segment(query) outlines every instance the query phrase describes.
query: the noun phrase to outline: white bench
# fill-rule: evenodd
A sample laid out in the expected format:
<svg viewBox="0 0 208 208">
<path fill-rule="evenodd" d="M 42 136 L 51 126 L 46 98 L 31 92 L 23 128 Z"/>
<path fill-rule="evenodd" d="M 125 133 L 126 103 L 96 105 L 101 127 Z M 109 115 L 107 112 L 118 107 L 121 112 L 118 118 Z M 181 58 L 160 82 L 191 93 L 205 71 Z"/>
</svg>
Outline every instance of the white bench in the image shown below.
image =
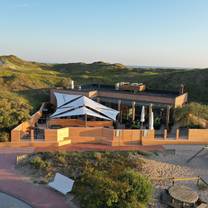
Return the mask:
<svg viewBox="0 0 208 208">
<path fill-rule="evenodd" d="M 60 192 L 65 195 L 72 190 L 73 184 L 74 184 L 74 180 L 71 179 L 59 173 L 56 173 L 56 174 L 53 181 L 48 184 L 50 187 Z"/>
</svg>

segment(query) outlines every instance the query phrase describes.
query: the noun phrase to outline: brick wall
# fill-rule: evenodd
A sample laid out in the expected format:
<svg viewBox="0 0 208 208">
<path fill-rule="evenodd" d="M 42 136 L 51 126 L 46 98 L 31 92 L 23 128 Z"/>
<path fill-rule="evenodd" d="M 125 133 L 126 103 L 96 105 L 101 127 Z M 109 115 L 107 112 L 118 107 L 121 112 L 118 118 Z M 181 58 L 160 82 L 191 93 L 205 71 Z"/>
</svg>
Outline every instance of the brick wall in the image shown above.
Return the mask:
<svg viewBox="0 0 208 208">
<path fill-rule="evenodd" d="M 176 135 L 175 138 L 168 138 L 166 133 L 166 129 L 164 132 L 164 137 L 162 138 L 155 138 L 152 133 L 152 136 L 143 137 L 142 140 L 142 144 L 145 145 L 158 145 L 175 144 L 208 144 L 208 129 L 189 129 L 188 132 L 188 134 L 186 138 L 182 138 L 179 136 L 180 134 L 179 130 L 176 131 Z"/>
<path fill-rule="evenodd" d="M 72 126 L 77 127 L 86 127 L 84 126 L 93 127 L 109 127 L 113 126 L 113 122 L 111 121 L 87 121 L 87 123 L 84 122 L 86 121 L 82 121 L 78 119 L 52 119 L 48 121 L 48 126 L 57 125 L 61 126 L 62 127 L 68 127 Z"/>
</svg>

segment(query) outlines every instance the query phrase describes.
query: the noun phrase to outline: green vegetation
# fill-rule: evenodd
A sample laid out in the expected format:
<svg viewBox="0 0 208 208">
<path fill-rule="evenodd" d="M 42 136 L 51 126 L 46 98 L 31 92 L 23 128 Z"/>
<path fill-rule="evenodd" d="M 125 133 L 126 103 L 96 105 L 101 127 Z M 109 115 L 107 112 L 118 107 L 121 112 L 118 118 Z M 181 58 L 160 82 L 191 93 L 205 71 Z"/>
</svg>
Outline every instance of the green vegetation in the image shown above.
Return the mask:
<svg viewBox="0 0 208 208">
<path fill-rule="evenodd" d="M 191 102 L 193 103 L 188 104 L 181 108 L 177 108 L 175 114 L 175 119 L 182 127 L 201 128 L 207 128 L 208 118 L 208 105 L 204 105 L 197 103 Z"/>
<path fill-rule="evenodd" d="M 208 103 L 208 97 L 206 96 L 208 93 L 208 69 L 183 70 L 179 69 L 130 68 L 120 64 L 112 64 L 101 62 L 95 62 L 91 64 L 80 63 L 58 64 L 47 64 L 25 61 L 15 56 L 11 55 L 12 56 L 0 56 L 0 103 L 5 101 L 1 99 L 8 99 L 8 102 L 17 102 L 24 103 L 26 109 L 25 110 L 32 113 L 40 107 L 41 102 L 49 100 L 49 89 L 55 87 L 68 87 L 70 78 L 71 79 L 75 80 L 76 84 L 93 83 L 98 83 L 113 84 L 120 81 L 139 82 L 144 82 L 149 88 L 156 89 L 175 90 L 179 90 L 180 84 L 183 83 L 188 91 L 190 100 L 195 102 Z M 7 134 L 9 133 L 8 129 L 11 129 L 12 125 L 8 128 L 1 124 L 0 128 L 6 129 Z M 17 117 L 17 120 L 13 122 L 13 124 L 23 121 Z M 2 117 L 4 113 L 0 112 L 0 117 Z M 0 132 L 0 137 L 3 135 Z"/>
<path fill-rule="evenodd" d="M 24 61 L 14 56 L 1 56 L 0 59 L 0 141 L 7 141 L 9 137 L 10 130 L 24 120 L 29 117 L 29 114 L 37 110 L 40 106 L 41 102 L 48 100 L 49 96 L 49 88 L 57 86 L 66 86 L 67 81 L 69 82 L 70 78 L 69 76 L 65 76 L 57 71 L 51 70 L 50 71 L 51 65 L 34 63 L 30 62 Z"/>
<path fill-rule="evenodd" d="M 30 106 L 20 100 L 16 99 L 17 100 L 11 100 L 3 98 L 1 98 L 0 103 L 0 133 L 1 131 L 0 138 L 0 142 L 4 142 L 9 140 L 9 133 L 11 130 L 13 128 L 18 125 L 18 123 L 23 121 L 27 119 L 29 115 Z"/>
<path fill-rule="evenodd" d="M 27 168 L 34 171 L 37 177 L 43 176 L 47 181 L 52 179 L 53 176 L 57 171 L 71 178 L 75 179 L 75 184 L 73 190 L 73 192 L 80 203 L 81 207 L 88 208 L 132 208 L 147 207 L 147 205 L 150 201 L 152 196 L 152 186 L 149 180 L 141 174 L 142 163 L 139 153 L 135 152 L 95 152 L 73 153 L 64 153 L 59 152 L 55 153 L 39 153 L 30 155 L 29 157 L 20 164 L 20 167 Z"/>
</svg>

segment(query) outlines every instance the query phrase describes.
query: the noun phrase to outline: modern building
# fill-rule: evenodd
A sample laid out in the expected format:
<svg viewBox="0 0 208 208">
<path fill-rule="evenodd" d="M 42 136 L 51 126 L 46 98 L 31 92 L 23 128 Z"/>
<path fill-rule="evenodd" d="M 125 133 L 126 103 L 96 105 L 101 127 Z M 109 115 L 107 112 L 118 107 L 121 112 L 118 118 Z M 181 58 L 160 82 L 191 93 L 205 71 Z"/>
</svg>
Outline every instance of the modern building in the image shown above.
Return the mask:
<svg viewBox="0 0 208 208">
<path fill-rule="evenodd" d="M 149 108 L 153 108 L 156 117 L 161 118 L 167 129 L 169 124 L 173 120 L 174 114 L 174 109 L 182 106 L 187 103 L 188 93 L 184 91 L 183 84 L 178 92 L 174 91 L 158 90 L 151 90 L 147 88 L 144 84 L 140 83 L 122 83 L 118 83 L 114 86 L 112 85 L 92 84 L 79 86 L 76 88 L 64 90 L 62 89 L 52 89 L 50 93 L 50 102 L 56 107 L 56 102 L 55 93 L 61 93 L 73 95 L 83 95 L 92 99 L 100 103 L 119 111 L 119 114 L 117 119 L 119 123 L 119 127 L 126 125 L 128 126 L 129 121 L 133 122 L 140 119 L 141 112 L 142 106 L 145 106 L 146 112 L 146 116 L 148 116 Z"/>
<path fill-rule="evenodd" d="M 74 87 L 74 82 L 71 89 L 50 89 L 50 101 L 42 104 L 40 110 L 33 115 L 29 120 L 22 123 L 11 131 L 11 146 L 23 146 L 46 147 L 85 143 L 93 143 L 115 146 L 149 144 L 190 143 L 195 142 L 194 130 L 189 129 L 187 137 L 182 139 L 178 129 L 176 130 L 175 139 L 168 140 L 167 134 L 169 125 L 174 116 L 174 109 L 182 106 L 187 103 L 188 94 L 184 90 L 182 85 L 179 92 L 151 90 L 147 88 L 144 84 L 130 83 L 118 83 L 114 86 L 110 85 L 91 84 Z M 163 134 L 158 138 L 152 122 L 151 129 L 149 121 L 153 120 L 149 116 L 154 114 L 155 121 L 159 117 L 163 126 L 162 130 Z M 132 125 L 143 120 L 143 128 L 138 128 L 134 129 Z M 204 142 L 204 137 L 203 139 L 196 142 Z"/>
</svg>

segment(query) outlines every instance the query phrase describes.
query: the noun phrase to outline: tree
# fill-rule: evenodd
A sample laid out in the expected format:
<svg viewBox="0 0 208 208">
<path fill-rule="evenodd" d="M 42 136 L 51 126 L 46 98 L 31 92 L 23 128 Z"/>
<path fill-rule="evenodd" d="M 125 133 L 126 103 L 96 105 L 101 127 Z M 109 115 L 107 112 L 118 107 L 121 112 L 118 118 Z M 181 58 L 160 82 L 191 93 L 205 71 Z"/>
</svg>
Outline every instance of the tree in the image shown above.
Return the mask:
<svg viewBox="0 0 208 208">
<path fill-rule="evenodd" d="M 20 100 L 13 100 L 5 99 L 1 99 L 0 102 L 0 138 L 3 138 L 3 141 L 9 140 L 4 137 L 9 137 L 9 132 L 10 134 L 11 129 L 18 125 L 20 123 L 27 119 L 28 119 L 29 115 L 30 107 L 26 104 Z"/>
</svg>

